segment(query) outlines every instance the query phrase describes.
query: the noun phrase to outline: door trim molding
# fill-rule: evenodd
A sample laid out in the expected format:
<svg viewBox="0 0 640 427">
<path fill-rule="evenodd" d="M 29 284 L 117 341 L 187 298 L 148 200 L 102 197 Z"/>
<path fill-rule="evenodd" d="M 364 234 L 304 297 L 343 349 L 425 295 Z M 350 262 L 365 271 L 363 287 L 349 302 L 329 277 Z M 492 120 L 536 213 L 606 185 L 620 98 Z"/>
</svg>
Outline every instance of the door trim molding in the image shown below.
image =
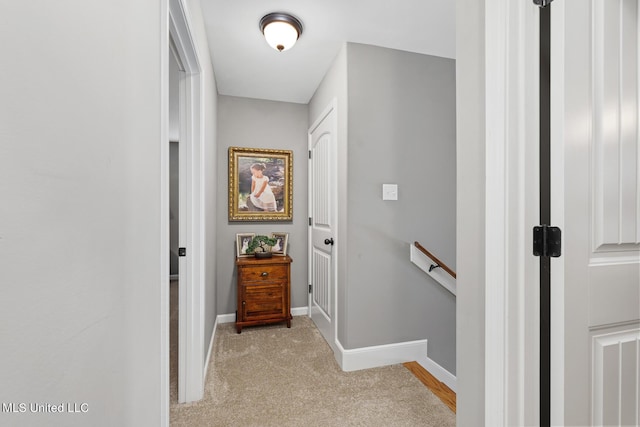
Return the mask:
<svg viewBox="0 0 640 427">
<path fill-rule="evenodd" d="M 538 217 L 538 120 L 539 116 L 537 93 L 539 84 L 537 8 L 530 2 L 514 2 L 510 0 L 499 0 L 494 2 L 485 2 L 485 103 L 486 141 L 485 258 L 485 425 L 498 426 L 534 424 L 538 418 L 539 392 L 538 375 L 539 355 L 537 349 L 538 318 L 537 307 L 539 275 L 538 259 L 531 256 L 532 238 L 530 231 Z"/>
<path fill-rule="evenodd" d="M 486 174 L 485 250 L 486 254 L 485 279 L 486 288 L 485 295 L 485 425 L 497 427 L 507 425 L 507 412 L 508 406 L 506 381 L 508 373 L 505 369 L 507 363 L 508 347 L 506 322 L 508 314 L 506 303 L 507 297 L 507 279 L 506 240 L 508 211 L 506 207 L 508 203 L 506 191 L 507 181 L 506 158 L 506 141 L 508 129 L 508 121 L 506 116 L 508 64 L 507 41 L 511 35 L 509 31 L 508 7 L 505 0 L 485 3 L 486 70 L 485 74 L 486 142 L 485 166 Z"/>
<path fill-rule="evenodd" d="M 552 179 L 558 171 L 564 171 L 565 156 L 564 151 L 564 86 L 558 87 L 564 78 L 564 64 L 565 42 L 564 36 L 565 2 L 561 1 L 554 4 L 551 16 L 551 31 L 552 35 L 551 52 L 551 113 L 550 132 L 551 142 L 550 146 L 551 170 Z M 564 362 L 565 355 L 564 350 L 565 289 L 564 291 L 565 257 L 560 257 L 554 261 L 551 271 L 551 400 L 550 414 L 552 425 L 563 425 L 565 421 L 564 400 Z M 565 210 L 564 201 L 564 179 L 556 179 L 551 189 L 551 223 L 565 230 L 564 214 Z"/>
<path fill-rule="evenodd" d="M 170 0 L 170 34 L 185 69 L 185 80 L 181 84 L 181 110 L 184 109 L 184 123 L 181 123 L 181 142 L 186 145 L 187 180 L 186 187 L 187 219 L 186 241 L 187 255 L 186 260 L 187 280 L 185 286 L 181 286 L 181 296 L 179 304 L 180 342 L 181 352 L 185 356 L 178 362 L 185 377 L 179 386 L 179 401 L 184 403 L 202 399 L 204 388 L 204 311 L 202 305 L 204 297 L 203 229 L 204 207 L 202 191 L 203 185 L 202 151 L 203 147 L 201 128 L 201 71 L 196 48 L 191 33 L 185 1 L 181 0 Z"/>
<path fill-rule="evenodd" d="M 169 427 L 169 385 L 170 370 L 169 357 L 170 287 L 169 283 L 170 267 L 170 217 L 169 213 L 170 205 L 169 187 L 170 177 L 169 121 L 169 80 L 170 70 L 169 13 L 168 0 L 161 0 L 160 5 L 160 14 L 161 18 L 160 29 L 161 33 L 160 42 L 160 58 L 161 62 L 160 73 L 160 139 L 159 144 L 160 164 L 160 203 L 159 207 L 160 225 L 160 254 L 160 314 L 159 318 L 160 324 L 160 388 L 159 392 L 160 400 L 160 426 Z"/>
<path fill-rule="evenodd" d="M 187 198 L 188 222 L 186 243 L 187 251 L 187 283 L 185 287 L 186 298 L 181 298 L 180 303 L 181 322 L 180 329 L 184 331 L 184 358 L 180 362 L 185 373 L 184 402 L 202 399 L 204 387 L 204 299 L 204 241 L 202 237 L 204 230 L 203 184 L 204 180 L 202 128 L 203 123 L 201 102 L 202 76 L 195 43 L 191 35 L 190 15 L 185 0 L 164 0 L 161 5 L 162 12 L 160 56 L 161 60 L 161 86 L 160 90 L 161 104 L 160 131 L 161 192 L 160 199 L 161 277 L 166 278 L 167 286 L 162 286 L 160 315 L 161 329 L 161 373 L 161 425 L 168 425 L 169 415 L 169 218 L 169 58 L 172 46 L 185 70 L 185 81 L 183 85 L 185 109 L 187 120 L 183 127 L 187 130 L 186 135 L 181 135 L 181 141 L 187 145 L 188 166 Z"/>
</svg>

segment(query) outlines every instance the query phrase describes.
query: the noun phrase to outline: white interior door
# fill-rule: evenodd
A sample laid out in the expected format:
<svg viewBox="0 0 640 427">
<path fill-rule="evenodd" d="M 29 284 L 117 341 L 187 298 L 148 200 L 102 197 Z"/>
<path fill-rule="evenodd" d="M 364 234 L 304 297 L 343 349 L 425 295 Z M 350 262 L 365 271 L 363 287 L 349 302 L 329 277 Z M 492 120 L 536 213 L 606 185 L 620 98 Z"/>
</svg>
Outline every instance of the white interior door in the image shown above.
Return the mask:
<svg viewBox="0 0 640 427">
<path fill-rule="evenodd" d="M 552 121 L 552 223 L 563 228 L 563 254 L 552 267 L 552 334 L 552 423 L 559 425 L 638 425 L 640 420 L 640 228 L 639 63 L 639 9 L 637 0 L 563 0 L 552 3 Z"/>
<path fill-rule="evenodd" d="M 335 333 L 336 259 L 337 243 L 335 238 L 336 234 L 336 202 L 337 198 L 336 179 L 336 148 L 337 116 L 334 102 L 318 119 L 309 130 L 309 149 L 310 153 L 309 166 L 309 210 L 310 214 L 309 229 L 309 282 L 311 286 L 309 305 L 311 317 L 326 340 L 335 351 Z"/>
</svg>

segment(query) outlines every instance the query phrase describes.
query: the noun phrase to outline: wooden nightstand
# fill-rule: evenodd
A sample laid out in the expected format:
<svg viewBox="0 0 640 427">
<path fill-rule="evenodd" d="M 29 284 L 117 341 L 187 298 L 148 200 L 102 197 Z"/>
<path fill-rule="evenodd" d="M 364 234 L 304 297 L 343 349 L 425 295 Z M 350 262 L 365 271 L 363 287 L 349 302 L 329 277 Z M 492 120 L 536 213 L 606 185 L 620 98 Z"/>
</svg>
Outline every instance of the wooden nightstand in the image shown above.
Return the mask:
<svg viewBox="0 0 640 427">
<path fill-rule="evenodd" d="M 288 256 L 275 256 L 267 259 L 259 259 L 251 257 L 236 258 L 237 272 L 237 303 L 236 326 L 237 332 L 241 333 L 243 326 L 258 325 L 287 321 L 287 327 L 291 327 L 290 296 L 290 266 L 292 259 Z"/>
</svg>

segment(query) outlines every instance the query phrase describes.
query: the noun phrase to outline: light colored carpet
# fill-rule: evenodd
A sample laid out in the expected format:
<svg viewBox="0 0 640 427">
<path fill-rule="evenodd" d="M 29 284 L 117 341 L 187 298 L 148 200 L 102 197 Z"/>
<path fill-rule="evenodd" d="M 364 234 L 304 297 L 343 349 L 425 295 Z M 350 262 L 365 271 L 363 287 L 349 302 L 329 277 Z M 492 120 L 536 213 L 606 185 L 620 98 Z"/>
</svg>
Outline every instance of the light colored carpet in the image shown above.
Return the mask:
<svg viewBox="0 0 640 427">
<path fill-rule="evenodd" d="M 402 365 L 396 365 L 347 373 L 340 370 L 329 347 L 309 317 L 300 316 L 293 319 L 291 330 L 284 324 L 246 328 L 238 335 L 233 324 L 218 325 L 203 400 L 195 403 L 171 405 L 171 426 L 245 426 L 249 427 L 288 426 L 436 426 L 440 427 L 455 426 L 455 414 Z"/>
</svg>

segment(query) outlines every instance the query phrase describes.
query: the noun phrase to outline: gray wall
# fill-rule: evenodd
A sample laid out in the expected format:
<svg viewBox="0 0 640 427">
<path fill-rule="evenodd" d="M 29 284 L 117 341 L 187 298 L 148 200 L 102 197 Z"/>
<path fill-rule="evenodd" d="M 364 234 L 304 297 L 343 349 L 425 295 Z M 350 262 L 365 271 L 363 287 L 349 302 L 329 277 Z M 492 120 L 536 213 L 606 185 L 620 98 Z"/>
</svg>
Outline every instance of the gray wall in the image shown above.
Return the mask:
<svg viewBox="0 0 640 427">
<path fill-rule="evenodd" d="M 307 196 L 308 186 L 307 181 L 308 155 L 307 133 L 308 127 L 308 105 L 223 96 L 219 96 L 218 113 L 218 167 L 219 175 L 218 194 L 217 291 L 218 299 L 217 306 L 219 314 L 236 313 L 236 303 L 235 237 L 237 233 L 252 232 L 259 234 L 269 234 L 273 232 L 289 232 L 288 253 L 292 258 L 291 301 L 292 307 L 304 307 L 308 305 L 307 252 L 308 215 Z M 228 222 L 228 148 L 231 146 L 293 150 L 293 221 L 276 223 L 244 222 Z"/>
<path fill-rule="evenodd" d="M 309 104 L 309 121 L 313 123 L 334 97 L 338 104 L 338 181 L 346 184 L 339 187 L 338 254 L 338 339 L 346 349 L 428 338 L 430 357 L 455 375 L 456 369 L 456 302 L 453 296 L 409 261 L 409 244 L 419 240 L 455 270 L 456 265 L 455 194 L 456 187 L 455 106 L 455 65 L 453 60 L 349 43 L 340 52 Z M 399 201 L 382 201 L 382 183 L 399 184 Z"/>
<path fill-rule="evenodd" d="M 160 148 L 169 146 L 161 136 L 161 77 L 161 46 L 169 47 L 158 24 L 165 18 L 160 2 L 115 1 L 86 3 L 10 2 L 3 5 L 0 28 L 13 39 L 3 47 L 3 53 L 19 66 L 0 67 L 0 125 L 3 137 L 0 146 L 0 259 L 2 268 L 0 340 L 4 349 L 0 354 L 0 402 L 87 403 L 90 411 L 85 414 L 0 414 L 0 425 L 160 426 L 162 390 L 160 338 L 167 330 L 161 319 L 161 284 L 169 272 L 161 270 L 160 214 L 161 204 Z M 200 20 L 192 20 L 205 80 L 205 89 L 214 94 L 215 84 Z M 215 130 L 210 120 L 205 125 L 206 144 L 214 144 Z M 188 0 L 192 19 L 200 10 L 198 0 Z M 210 96 L 205 101 L 205 113 L 215 117 Z M 205 169 L 215 170 L 214 156 L 205 160 Z M 215 239 L 215 226 L 209 223 L 208 230 Z M 206 187 L 210 198 L 216 196 L 212 188 Z"/>
<path fill-rule="evenodd" d="M 348 139 L 348 235 L 347 322 L 349 326 L 344 347 L 354 348 L 427 338 L 429 342 L 429 357 L 455 375 L 456 349 L 455 345 L 456 301 L 454 296 L 409 261 L 409 245 L 417 240 L 453 269 L 456 265 L 455 199 L 456 195 L 455 96 L 455 64 L 454 60 L 358 44 L 348 44 L 348 90 L 349 94 Z M 382 183 L 398 184 L 398 201 L 382 201 Z"/>
<path fill-rule="evenodd" d="M 217 130 L 218 126 L 217 119 L 218 99 L 217 88 L 206 35 L 200 0 L 186 0 L 190 16 L 191 29 L 198 56 L 201 69 L 201 87 L 203 111 L 203 137 L 204 144 L 202 148 L 203 169 L 204 221 L 202 232 L 204 236 L 204 252 L 202 261 L 204 265 L 204 329 L 203 364 L 207 364 L 207 356 L 218 312 L 216 307 L 217 295 L 217 253 L 218 231 L 217 221 L 218 181 L 226 181 L 220 177 L 225 169 L 218 169 Z"/>
<path fill-rule="evenodd" d="M 484 89 L 485 83 L 484 0 L 457 0 L 456 5 L 456 25 L 457 133 L 457 256 L 460 261 L 457 273 L 457 331 L 458 359 L 457 392 L 457 426 L 483 426 L 485 383 L 484 373 L 485 353 L 484 315 L 485 293 L 485 236 L 485 185 L 485 98 Z"/>
</svg>

